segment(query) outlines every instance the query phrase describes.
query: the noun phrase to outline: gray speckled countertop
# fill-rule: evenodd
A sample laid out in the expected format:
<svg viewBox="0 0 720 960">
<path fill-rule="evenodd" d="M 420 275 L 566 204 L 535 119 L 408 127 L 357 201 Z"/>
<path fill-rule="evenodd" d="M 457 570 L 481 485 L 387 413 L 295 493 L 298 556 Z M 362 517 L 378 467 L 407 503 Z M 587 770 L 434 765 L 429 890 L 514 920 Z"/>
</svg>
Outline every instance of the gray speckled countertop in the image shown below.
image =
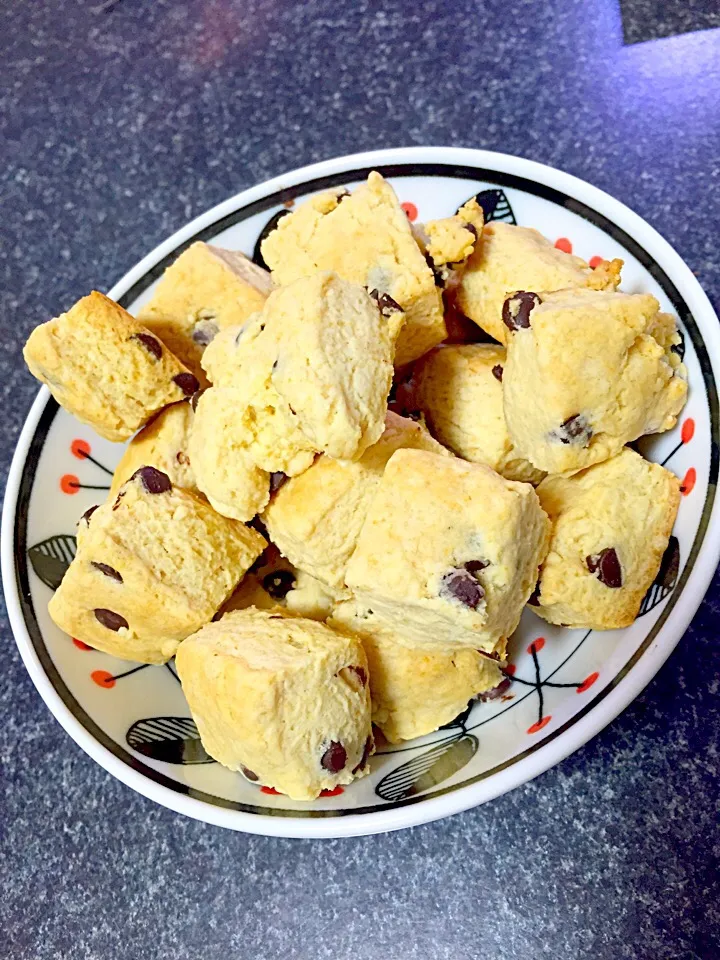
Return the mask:
<svg viewBox="0 0 720 960">
<path fill-rule="evenodd" d="M 655 225 L 683 255 L 717 305 L 720 294 L 720 167 L 720 30 L 625 47 L 617 0 L 487 0 L 384 0 L 124 0 L 103 11 L 100 0 L 3 4 L 0 169 L 0 390 L 3 400 L 1 460 L 4 470 L 36 388 L 21 364 L 20 347 L 29 329 L 93 287 L 107 289 L 138 259 L 189 218 L 242 188 L 301 164 L 370 147 L 429 143 L 493 148 L 554 164 L 615 194 Z M 22 666 L 3 613 L 0 750 L 0 957 L 127 960 L 245 958 L 497 960 L 718 958 L 720 885 L 717 872 L 720 580 L 716 579 L 690 630 L 644 695 L 586 747 L 529 785 L 465 815 L 398 834 L 346 841 L 285 841 L 235 834 L 185 819 L 151 803 L 111 778 L 72 743 L 44 707 Z M 624 3 L 634 37 L 658 3 Z"/>
</svg>

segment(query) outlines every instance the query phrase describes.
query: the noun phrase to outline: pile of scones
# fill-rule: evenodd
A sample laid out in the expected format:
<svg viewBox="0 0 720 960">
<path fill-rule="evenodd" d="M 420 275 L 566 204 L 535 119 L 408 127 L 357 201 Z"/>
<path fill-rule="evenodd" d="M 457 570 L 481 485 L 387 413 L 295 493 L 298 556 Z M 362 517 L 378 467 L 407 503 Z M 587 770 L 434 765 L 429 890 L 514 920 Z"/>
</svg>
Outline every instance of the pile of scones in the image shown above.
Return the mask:
<svg viewBox="0 0 720 960">
<path fill-rule="evenodd" d="M 687 381 L 676 323 L 651 295 L 620 292 L 621 260 L 590 265 L 556 247 L 535 230 L 502 222 L 487 223 L 475 198 L 447 218 L 413 226 L 389 184 L 375 171 L 359 188 L 318 194 L 280 219 L 261 245 L 267 270 L 238 253 L 196 242 L 178 256 L 135 317 L 97 291 L 33 331 L 24 350 L 27 364 L 65 409 L 111 441 L 130 441 L 115 473 L 109 498 L 79 520 L 76 555 L 48 608 L 60 629 L 101 651 L 130 660 L 160 665 L 173 657 L 205 750 L 225 766 L 297 800 L 310 800 L 367 773 L 378 729 L 390 743 L 421 736 L 452 720 L 473 698 L 490 699 L 505 693 L 507 644 L 526 606 L 549 623 L 600 630 L 629 626 L 660 566 L 681 498 L 677 477 L 627 446 L 640 436 L 672 429 L 687 398 Z"/>
</svg>

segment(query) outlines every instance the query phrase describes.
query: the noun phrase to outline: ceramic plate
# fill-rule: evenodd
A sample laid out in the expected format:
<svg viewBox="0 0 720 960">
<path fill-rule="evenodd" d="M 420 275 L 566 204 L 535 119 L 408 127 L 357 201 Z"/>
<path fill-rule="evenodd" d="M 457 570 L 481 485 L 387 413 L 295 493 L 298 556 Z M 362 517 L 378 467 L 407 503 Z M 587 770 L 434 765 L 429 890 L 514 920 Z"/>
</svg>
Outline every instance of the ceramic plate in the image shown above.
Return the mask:
<svg viewBox="0 0 720 960">
<path fill-rule="evenodd" d="M 157 278 L 178 253 L 198 238 L 258 257 L 258 237 L 293 205 L 328 187 L 356 186 L 375 168 L 390 179 L 411 221 L 447 216 L 476 194 L 488 218 L 537 227 L 559 247 L 588 259 L 622 257 L 624 290 L 650 292 L 680 320 L 690 384 L 689 401 L 675 430 L 647 441 L 642 452 L 681 476 L 683 495 L 678 519 L 658 577 L 647 594 L 637 621 L 628 629 L 603 632 L 554 628 L 527 610 L 510 646 L 512 682 L 503 699 L 472 706 L 445 728 L 411 743 L 381 748 L 372 761 L 372 776 L 311 803 L 298 803 L 250 783 L 213 762 L 203 751 L 172 664 L 161 667 L 136 665 L 101 654 L 61 633 L 48 618 L 47 603 L 74 554 L 76 520 L 89 506 L 103 499 L 122 451 L 59 409 L 45 388 L 39 392 L 20 438 L 7 486 L 2 529 L 2 570 L 11 623 L 26 667 L 53 714 L 83 749 L 121 781 L 172 809 L 215 824 L 261 834 L 312 837 L 374 833 L 430 821 L 480 804 L 534 777 L 571 753 L 612 720 L 647 684 L 680 639 L 707 588 L 720 554 L 720 517 L 715 498 L 718 469 L 718 404 L 716 382 L 720 352 L 718 320 L 689 268 L 650 226 L 613 198 L 575 178 L 536 163 L 490 152 L 440 148 L 410 148 L 355 155 L 307 167 L 239 194 L 193 221 L 147 256 L 109 292 L 132 312 L 150 297 Z"/>
</svg>

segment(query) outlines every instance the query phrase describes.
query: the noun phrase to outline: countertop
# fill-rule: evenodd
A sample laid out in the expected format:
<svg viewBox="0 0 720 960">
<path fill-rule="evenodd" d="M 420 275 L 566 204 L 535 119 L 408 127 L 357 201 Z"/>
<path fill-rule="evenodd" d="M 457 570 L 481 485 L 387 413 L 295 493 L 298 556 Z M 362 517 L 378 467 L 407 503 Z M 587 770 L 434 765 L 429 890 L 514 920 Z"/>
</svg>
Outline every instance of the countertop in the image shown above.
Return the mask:
<svg viewBox="0 0 720 960">
<path fill-rule="evenodd" d="M 0 270 L 0 390 L 3 401 L 0 452 L 4 472 L 37 386 L 21 363 L 21 345 L 31 328 L 92 288 L 108 289 L 131 265 L 189 218 L 243 188 L 304 163 L 372 147 L 429 144 L 486 147 L 543 161 L 585 178 L 626 202 L 662 232 L 684 257 L 717 306 L 720 298 L 720 108 L 720 30 L 710 30 L 625 46 L 617 0 L 457 1 L 283 0 L 70 0 L 64 2 L 2 4 L 0 111 Z M 273 840 L 231 833 L 172 814 L 115 781 L 77 747 L 49 714 L 22 666 L 3 609 L 0 750 L 0 957 L 133 960 L 247 958 L 492 960 L 717 958 L 720 915 L 717 865 L 720 581 L 717 577 L 693 624 L 655 680 L 625 712 L 589 744 L 540 778 L 485 806 L 445 821 L 390 835 L 342 841 Z M 641 38 L 659 3 L 624 2 L 626 37 Z M 693 30 L 692 4 L 684 4 L 685 18 L 671 29 Z"/>
</svg>

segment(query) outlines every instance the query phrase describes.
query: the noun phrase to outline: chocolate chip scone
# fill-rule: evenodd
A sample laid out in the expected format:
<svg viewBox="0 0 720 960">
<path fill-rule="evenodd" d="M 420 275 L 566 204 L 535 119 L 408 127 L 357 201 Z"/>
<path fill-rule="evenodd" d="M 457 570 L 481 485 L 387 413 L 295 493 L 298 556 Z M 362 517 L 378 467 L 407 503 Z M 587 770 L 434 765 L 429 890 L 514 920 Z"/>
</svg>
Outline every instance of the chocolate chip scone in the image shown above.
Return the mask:
<svg viewBox="0 0 720 960">
<path fill-rule="evenodd" d="M 48 386 L 58 403 L 81 421 L 93 427 L 99 435 L 113 441 L 125 441 L 162 408 L 191 395 L 198 387 L 198 380 L 160 341 L 121 307 L 99 292 L 94 291 L 79 301 L 66 313 L 37 327 L 31 334 L 23 351 L 25 360 L 32 374 Z"/>
<path fill-rule="evenodd" d="M 174 485 L 198 493 L 189 455 L 189 437 L 193 414 L 191 402 L 185 401 L 169 405 L 153 419 L 131 440 L 114 472 L 109 496 L 114 499 L 122 485 L 143 465 L 153 466 L 166 473 Z"/>
<path fill-rule="evenodd" d="M 553 474 L 575 471 L 611 457 L 641 435 L 672 429 L 687 398 L 686 370 L 673 348 L 680 340 L 673 317 L 660 313 L 658 301 L 651 295 L 574 289 L 547 294 L 522 291 L 507 300 L 503 310 L 510 337 L 502 380 L 506 423 L 517 455 L 530 461 L 535 467 Z"/>
<path fill-rule="evenodd" d="M 203 363 L 214 385 L 199 398 L 191 441 L 191 457 L 200 488 L 220 512 L 245 520 L 264 507 L 269 496 L 269 473 L 297 474 L 308 468 L 317 452 L 344 459 L 358 459 L 382 434 L 392 374 L 394 345 L 405 315 L 370 296 L 363 288 L 323 272 L 273 291 L 264 309 L 241 328 L 222 331 L 206 351 Z M 250 502 L 246 496 L 248 463 L 268 475 L 263 494 Z"/>
<path fill-rule="evenodd" d="M 395 362 L 399 366 L 409 363 L 443 340 L 446 334 L 440 289 L 436 285 L 433 272 L 415 240 L 408 220 L 392 188 L 378 172 L 371 172 L 367 181 L 353 192 L 324 193 L 314 197 L 280 220 L 276 229 L 262 242 L 262 253 L 271 270 L 274 282 L 286 284 L 321 271 L 333 271 L 342 277 L 388 296 L 405 311 L 406 323 L 398 341 Z"/>
<path fill-rule="evenodd" d="M 382 625 L 374 615 L 366 610 L 359 610 L 354 603 L 348 602 L 337 607 L 328 623 L 335 628 L 351 632 L 361 640 L 368 659 L 373 722 L 391 743 L 413 739 L 431 732 L 450 722 L 461 713 L 472 699 L 491 699 L 501 694 L 507 685 L 500 666 L 504 663 L 506 641 L 502 640 L 491 655 L 484 655 L 474 650 L 409 644 L 398 639 L 397 633 Z"/>
<path fill-rule="evenodd" d="M 271 539 L 295 565 L 336 590 L 343 588 L 345 571 L 358 539 L 362 525 L 390 457 L 399 448 L 425 449 L 448 457 L 448 452 L 432 438 L 421 424 L 388 411 L 384 434 L 356 461 L 338 461 L 322 455 L 304 473 L 285 482 L 272 497 L 263 517 Z"/>
<path fill-rule="evenodd" d="M 454 292 L 478 243 L 484 227 L 483 210 L 473 197 L 457 211 L 454 216 L 428 222 L 414 229 L 416 238 L 425 254 L 428 264 L 433 270 L 437 285 L 447 292 Z"/>
<path fill-rule="evenodd" d="M 295 800 L 313 800 L 324 790 L 347 784 L 368 772 L 368 759 L 373 749 L 367 659 L 359 641 L 311 620 L 284 616 L 279 612 L 251 609 L 229 613 L 182 642 L 175 659 L 183 688 L 206 751 L 230 770 L 242 771 L 248 780 L 276 789 Z"/>
<path fill-rule="evenodd" d="M 508 479 L 536 483 L 545 475 L 527 461 L 517 456 L 509 436 L 504 414 L 502 383 L 506 356 L 504 347 L 492 344 L 442 345 L 434 349 L 416 365 L 413 378 L 412 395 L 418 408 L 424 413 L 428 426 L 435 438 L 465 460 L 486 464 Z"/>
<path fill-rule="evenodd" d="M 443 645 L 456 648 L 469 647 L 491 653 L 500 638 L 511 636 L 537 580 L 537 570 L 547 550 L 549 524 L 531 485 L 506 480 L 487 467 L 419 450 L 400 450 L 391 456 L 346 571 L 346 582 L 362 606 L 373 610 L 381 621 L 412 644 Z"/>
<path fill-rule="evenodd" d="M 535 229 L 498 222 L 492 222 L 486 225 L 462 276 L 457 294 L 458 305 L 463 313 L 501 343 L 507 342 L 508 332 L 502 321 L 502 307 L 508 296 L 518 290 L 551 291 L 574 287 L 598 289 L 615 289 L 620 281 L 621 260 L 604 261 L 594 270 L 583 260 L 557 248 Z"/>
<path fill-rule="evenodd" d="M 139 320 L 169 348 L 198 378 L 204 386 L 206 381 L 201 362 L 203 351 L 221 329 L 242 324 L 254 313 L 261 309 L 273 286 L 269 273 L 255 264 L 240 252 L 227 250 L 197 241 L 183 252 L 164 273 L 150 301 L 141 307 L 137 315 Z"/>
<path fill-rule="evenodd" d="M 208 504 L 193 494 L 173 486 L 168 476 L 152 466 L 144 466 L 121 488 L 117 498 L 87 513 L 80 522 L 77 554 L 49 605 L 50 616 L 62 630 L 95 648 L 121 658 L 150 663 L 163 663 L 173 655 L 180 641 L 209 621 L 265 547 L 265 540 L 256 531 L 216 514 Z"/>
<path fill-rule="evenodd" d="M 680 498 L 680 481 L 661 465 L 648 462 L 628 447 L 616 456 L 569 477 L 549 477 L 539 485 L 538 494 L 552 525 L 549 553 L 542 566 L 539 582 L 531 600 L 534 611 L 550 623 L 601 630 L 630 626 L 637 615 L 642 601 L 659 569 L 678 509 Z"/>
</svg>

